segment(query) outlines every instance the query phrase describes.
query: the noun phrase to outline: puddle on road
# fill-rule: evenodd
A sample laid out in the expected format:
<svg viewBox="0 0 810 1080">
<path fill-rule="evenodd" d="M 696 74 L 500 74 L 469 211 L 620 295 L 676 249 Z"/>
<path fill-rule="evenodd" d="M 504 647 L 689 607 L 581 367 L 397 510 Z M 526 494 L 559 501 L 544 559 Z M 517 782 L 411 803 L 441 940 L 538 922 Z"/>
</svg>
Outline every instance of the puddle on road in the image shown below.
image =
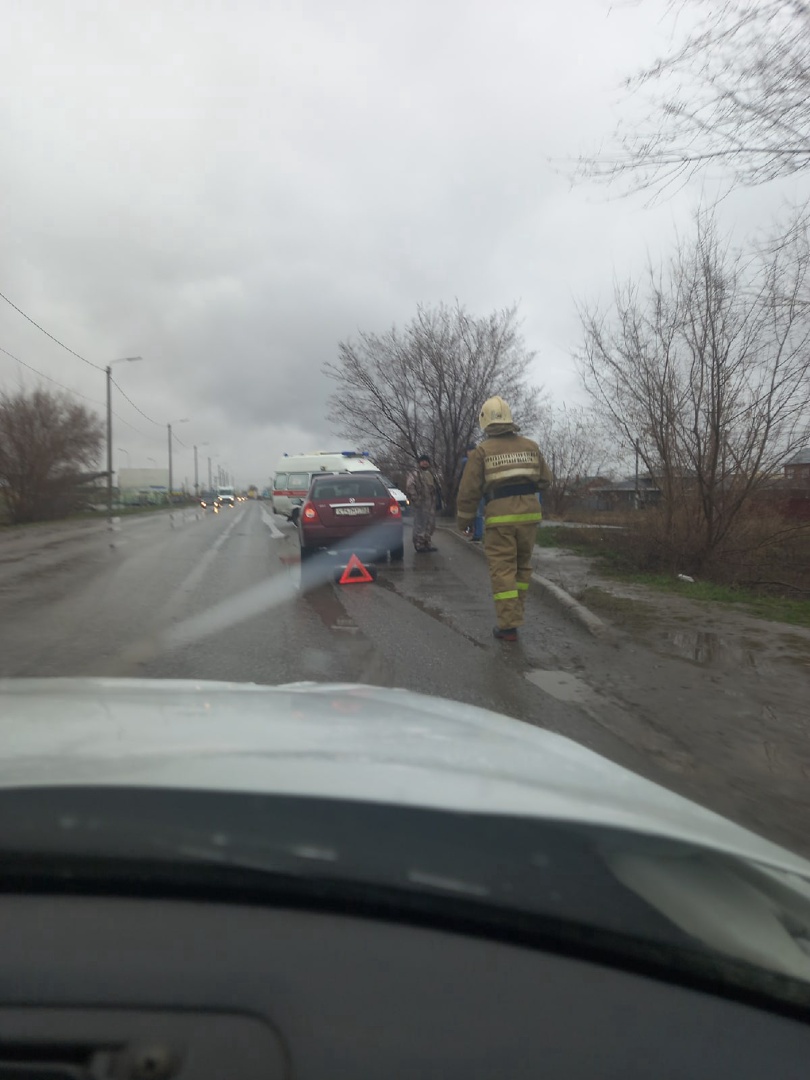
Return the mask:
<svg viewBox="0 0 810 1080">
<path fill-rule="evenodd" d="M 592 702 L 595 696 L 593 690 L 581 679 L 566 671 L 537 669 L 525 673 L 526 679 L 557 700 L 565 703 L 578 704 L 584 704 Z"/>
<path fill-rule="evenodd" d="M 312 590 L 305 594 L 306 601 L 310 607 L 330 630 L 344 633 L 355 634 L 359 632 L 359 627 L 348 615 L 334 592 L 332 586 L 327 584 Z"/>
</svg>

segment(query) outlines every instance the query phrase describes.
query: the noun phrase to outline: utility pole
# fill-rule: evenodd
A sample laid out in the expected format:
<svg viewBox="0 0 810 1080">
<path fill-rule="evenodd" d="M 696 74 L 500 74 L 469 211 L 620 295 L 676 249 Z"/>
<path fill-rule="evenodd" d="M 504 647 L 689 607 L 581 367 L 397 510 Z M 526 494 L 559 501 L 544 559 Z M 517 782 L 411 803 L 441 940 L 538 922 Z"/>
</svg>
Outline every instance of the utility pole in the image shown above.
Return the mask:
<svg viewBox="0 0 810 1080">
<path fill-rule="evenodd" d="M 168 454 L 169 476 L 169 489 L 168 493 L 169 501 L 169 505 L 172 505 L 173 478 L 172 453 L 172 423 L 167 423 L 168 435 Z M 189 420 L 186 418 L 173 422 L 175 423 L 185 423 Z"/>
<path fill-rule="evenodd" d="M 194 486 L 195 498 L 199 499 L 198 459 L 198 448 L 206 447 L 210 444 L 206 442 L 194 446 Z M 209 492 L 211 487 L 210 478 L 210 458 L 209 461 Z"/>
<path fill-rule="evenodd" d="M 212 467 L 211 458 L 209 455 L 208 459 L 208 488 L 209 494 L 212 490 Z"/>
<path fill-rule="evenodd" d="M 168 464 L 169 468 L 168 489 L 168 502 L 171 507 L 172 503 L 173 478 L 172 469 L 172 430 L 171 423 L 167 424 L 168 434 Z"/>
<path fill-rule="evenodd" d="M 112 420 L 111 397 L 111 366 L 109 363 L 106 368 L 106 402 L 107 436 L 107 513 L 111 529 L 112 509 Z"/>
<path fill-rule="evenodd" d="M 112 410 L 111 406 L 112 364 L 122 362 L 133 362 L 142 360 L 141 356 L 119 358 L 112 361 L 105 368 L 106 381 L 107 461 L 107 510 L 108 518 L 112 520 L 112 478 L 113 474 L 112 463 Z"/>
<path fill-rule="evenodd" d="M 640 504 L 639 481 L 639 439 L 634 439 L 635 459 L 635 490 L 634 509 L 638 510 Z"/>
</svg>

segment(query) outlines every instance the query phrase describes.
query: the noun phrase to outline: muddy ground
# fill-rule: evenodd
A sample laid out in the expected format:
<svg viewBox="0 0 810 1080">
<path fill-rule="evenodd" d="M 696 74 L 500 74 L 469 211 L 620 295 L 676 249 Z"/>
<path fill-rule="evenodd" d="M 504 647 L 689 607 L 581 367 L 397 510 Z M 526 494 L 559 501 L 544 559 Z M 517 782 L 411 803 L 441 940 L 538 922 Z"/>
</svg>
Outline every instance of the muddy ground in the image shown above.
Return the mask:
<svg viewBox="0 0 810 1080">
<path fill-rule="evenodd" d="M 705 803 L 707 790 L 716 809 L 727 812 L 730 799 L 754 829 L 780 836 L 786 845 L 810 855 L 810 629 L 754 618 L 726 604 L 690 600 L 639 585 L 621 583 L 601 575 L 589 559 L 560 549 L 536 548 L 536 571 L 565 589 L 605 621 L 609 634 L 583 651 L 578 667 L 593 718 L 620 731 L 657 760 L 658 765 L 677 778 L 678 790 L 690 789 Z"/>
</svg>

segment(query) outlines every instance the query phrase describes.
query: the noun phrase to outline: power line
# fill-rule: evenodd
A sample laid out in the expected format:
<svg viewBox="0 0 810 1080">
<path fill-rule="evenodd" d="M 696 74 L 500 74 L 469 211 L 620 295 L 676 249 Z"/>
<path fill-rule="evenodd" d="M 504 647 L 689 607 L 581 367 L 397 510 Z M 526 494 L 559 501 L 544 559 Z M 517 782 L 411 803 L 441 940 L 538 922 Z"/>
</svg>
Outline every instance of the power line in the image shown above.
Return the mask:
<svg viewBox="0 0 810 1080">
<path fill-rule="evenodd" d="M 138 428 L 125 419 L 124 419 L 118 414 L 112 411 L 112 415 L 123 424 L 140 435 L 145 439 L 151 438 Z"/>
<path fill-rule="evenodd" d="M 89 397 L 46 374 L 2 347 L 0 347 L 0 351 L 14 360 L 22 366 L 71 394 L 89 402 L 103 409 L 105 407 L 105 403 Z M 113 412 L 114 417 L 144 438 L 150 438 L 142 432 L 128 421 L 119 416 L 117 413 Z"/>
<path fill-rule="evenodd" d="M 102 408 L 104 407 L 104 403 L 91 398 L 71 388 L 32 366 L 4 348 L 0 346 L 0 351 L 24 367 L 30 370 L 39 376 L 53 383 L 69 393 L 88 401 Z"/>
<path fill-rule="evenodd" d="M 92 360 L 87 360 L 87 357 L 65 345 L 65 341 L 61 341 L 42 326 L 25 313 L 22 308 L 18 308 L 15 303 L 2 293 L 0 293 L 0 300 L 4 300 L 11 307 L 20 314 L 33 326 L 36 326 L 38 330 L 42 330 L 42 333 L 56 343 L 59 347 L 64 349 L 83 363 L 95 368 L 96 372 L 106 372 L 107 368 L 103 367 L 98 364 L 94 364 Z M 126 395 L 114 378 L 112 381 L 126 401 L 130 403 L 137 413 L 138 413 L 155 426 L 161 427 L 157 420 L 152 420 L 151 416 L 147 416 L 144 410 L 138 407 L 129 395 Z M 43 379 L 47 379 L 66 390 L 76 394 L 76 391 L 71 391 L 69 387 L 65 387 L 63 383 L 51 378 L 51 375 L 45 375 L 41 372 L 37 372 Z M 32 366 L 24 361 L 19 360 L 19 356 L 14 356 L 14 360 L 26 367 Z M 122 423 L 126 423 L 133 431 L 139 430 L 130 423 L 123 419 Z M 31 367 L 32 372 L 36 372 L 37 368 Z M 87 397 L 86 401 L 91 401 L 90 397 Z M 80 398 L 85 395 L 79 394 Z M 112 416 L 117 416 L 113 412 Z M 118 417 L 119 421 L 122 418 Z"/>
<path fill-rule="evenodd" d="M 51 334 L 23 311 L 8 298 L 4 294 L 0 293 L 0 298 L 7 303 L 33 325 L 61 347 L 74 356 L 95 369 L 104 372 L 104 368 L 90 361 L 67 346 L 62 342 Z"/>
<path fill-rule="evenodd" d="M 2 293 L 0 293 L 0 299 L 3 300 L 49 338 L 72 355 L 96 370 L 102 372 L 106 372 L 106 368 L 94 363 L 70 348 L 57 338 L 46 330 Z M 113 379 L 114 384 L 122 395 L 132 407 L 150 423 L 160 426 L 158 422 L 154 420 L 141 410 Z M 44 378 L 61 385 L 48 376 L 43 375 Z M 20 361 L 25 366 L 30 366 Z M 134 430 L 139 430 L 130 425 Z M 71 388 L 63 387 L 68 390 Z"/>
<path fill-rule="evenodd" d="M 49 338 L 72 355 L 96 370 L 106 373 L 107 369 L 90 361 L 82 355 L 71 349 L 34 320 L 2 293 L 0 293 L 0 298 Z M 2 351 L 13 358 L 19 363 L 33 371 L 42 377 L 70 392 L 89 401 L 92 400 L 39 371 L 2 348 Z M 162 424 L 146 414 L 126 393 L 115 380 L 111 378 L 112 383 L 123 397 L 142 417 L 155 426 L 162 426 Z M 122 422 L 137 432 L 139 430 L 123 419 Z M 179 438 L 178 442 L 183 448 L 189 449 Z M 114 413 L 117 419 L 122 419 Z"/>
<path fill-rule="evenodd" d="M 111 379 L 112 383 L 130 405 L 142 416 L 148 421 L 156 426 L 163 426 L 157 421 L 156 421 L 141 410 L 122 389 L 115 379 Z"/>
</svg>

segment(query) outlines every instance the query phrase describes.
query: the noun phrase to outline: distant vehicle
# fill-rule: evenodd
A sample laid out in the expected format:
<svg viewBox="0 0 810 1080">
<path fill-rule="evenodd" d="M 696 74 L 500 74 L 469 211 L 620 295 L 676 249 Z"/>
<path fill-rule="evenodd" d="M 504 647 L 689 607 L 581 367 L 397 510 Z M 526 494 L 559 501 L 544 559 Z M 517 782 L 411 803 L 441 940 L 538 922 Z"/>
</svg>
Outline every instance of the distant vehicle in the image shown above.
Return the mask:
<svg viewBox="0 0 810 1080">
<path fill-rule="evenodd" d="M 256 486 L 252 485 L 247 489 L 247 499 L 254 500 L 258 499 L 258 490 Z"/>
<path fill-rule="evenodd" d="M 369 459 L 367 453 L 360 451 L 329 452 L 320 451 L 301 455 L 285 455 L 277 465 L 274 476 L 272 499 L 274 513 L 284 516 L 295 524 L 314 477 L 320 473 L 343 472 L 355 472 L 380 475 L 379 469 Z"/>
<path fill-rule="evenodd" d="M 403 514 L 407 513 L 409 509 L 409 500 L 404 492 L 395 486 L 392 480 L 382 474 L 381 478 L 388 488 L 392 496 L 398 503 Z"/>
<path fill-rule="evenodd" d="M 216 499 L 221 508 L 227 506 L 233 508 L 235 504 L 236 500 L 233 487 L 218 487 Z"/>
<path fill-rule="evenodd" d="M 314 477 L 297 522 L 302 563 L 323 548 L 337 549 L 376 559 L 390 556 L 392 561 L 402 561 L 404 554 L 402 511 L 379 475 L 359 475 L 355 472 Z"/>
</svg>

